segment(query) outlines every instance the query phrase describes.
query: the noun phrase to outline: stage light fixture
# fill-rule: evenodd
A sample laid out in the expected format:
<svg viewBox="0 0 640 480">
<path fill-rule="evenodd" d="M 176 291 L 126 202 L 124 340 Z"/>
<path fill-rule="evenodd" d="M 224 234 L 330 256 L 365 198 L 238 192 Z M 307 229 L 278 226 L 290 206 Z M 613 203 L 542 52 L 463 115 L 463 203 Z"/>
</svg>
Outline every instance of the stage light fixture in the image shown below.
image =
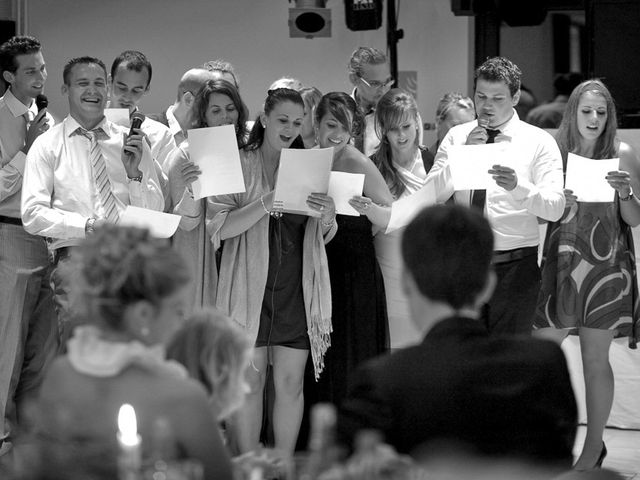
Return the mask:
<svg viewBox="0 0 640 480">
<path fill-rule="evenodd" d="M 296 8 L 289 8 L 289 33 L 291 38 L 298 38 L 331 37 L 331 9 L 325 8 L 326 0 L 295 0 Z"/>
</svg>

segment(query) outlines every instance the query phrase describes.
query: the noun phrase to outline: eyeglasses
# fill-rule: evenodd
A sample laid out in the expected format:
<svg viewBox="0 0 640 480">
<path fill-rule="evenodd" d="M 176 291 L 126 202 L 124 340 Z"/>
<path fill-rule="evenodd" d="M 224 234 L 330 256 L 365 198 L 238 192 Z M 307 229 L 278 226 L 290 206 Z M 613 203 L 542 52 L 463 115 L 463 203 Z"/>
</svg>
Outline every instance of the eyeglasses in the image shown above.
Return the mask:
<svg viewBox="0 0 640 480">
<path fill-rule="evenodd" d="M 363 78 L 364 77 L 359 77 L 362 82 L 368 87 L 376 90 L 385 89 L 391 87 L 395 81 L 393 77 L 391 77 L 383 82 L 377 81 L 368 81 Z"/>
</svg>

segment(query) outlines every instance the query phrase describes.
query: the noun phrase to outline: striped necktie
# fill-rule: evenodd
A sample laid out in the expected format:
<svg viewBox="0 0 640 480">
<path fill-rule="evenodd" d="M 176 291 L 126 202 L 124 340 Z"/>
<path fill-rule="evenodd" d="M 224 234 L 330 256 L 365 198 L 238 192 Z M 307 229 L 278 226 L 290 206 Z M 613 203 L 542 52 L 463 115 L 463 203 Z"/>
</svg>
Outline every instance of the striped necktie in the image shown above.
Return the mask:
<svg viewBox="0 0 640 480">
<path fill-rule="evenodd" d="M 94 130 L 88 131 L 80 127 L 75 131 L 79 134 L 84 136 L 90 140 L 89 158 L 91 165 L 93 175 L 101 204 L 104 210 L 104 218 L 111 223 L 117 223 L 119 216 L 116 200 L 112 190 L 110 181 L 107 173 L 105 160 L 102 154 L 100 146 L 98 142 L 98 137 L 102 137 L 107 134 L 100 128 Z"/>
<path fill-rule="evenodd" d="M 484 212 L 484 209 L 486 201 L 486 190 L 482 189 L 483 190 L 474 190 L 472 193 L 471 202 L 471 206 L 477 209 L 481 212 Z M 495 137 L 500 133 L 499 129 L 486 129 L 488 136 L 486 143 L 495 143 Z"/>
</svg>

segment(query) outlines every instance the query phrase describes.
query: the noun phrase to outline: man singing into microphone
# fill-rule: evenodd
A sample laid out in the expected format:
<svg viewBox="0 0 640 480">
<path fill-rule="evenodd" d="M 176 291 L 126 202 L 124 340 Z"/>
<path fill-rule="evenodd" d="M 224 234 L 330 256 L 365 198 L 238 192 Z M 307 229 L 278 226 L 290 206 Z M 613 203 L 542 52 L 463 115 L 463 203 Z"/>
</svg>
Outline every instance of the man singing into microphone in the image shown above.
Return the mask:
<svg viewBox="0 0 640 480">
<path fill-rule="evenodd" d="M 530 334 L 540 281 L 540 274 L 537 261 L 539 240 L 538 218 L 547 221 L 555 221 L 562 215 L 565 205 L 561 156 L 557 144 L 550 134 L 519 119 L 515 109 L 520 97 L 521 71 L 514 63 L 503 57 L 495 57 L 487 60 L 475 71 L 474 98 L 478 120 L 452 127 L 439 146 L 434 165 L 427 178 L 427 184 L 433 180 L 438 202 L 444 202 L 454 194 L 455 201 L 479 209 L 489 219 L 495 238 L 495 251 L 492 263 L 497 275 L 498 283 L 493 296 L 482 313 L 489 332 L 496 334 Z M 487 190 L 454 191 L 450 171 L 447 167 L 449 150 L 454 145 L 474 145 L 495 142 L 509 142 L 510 166 L 495 164 L 489 171 L 495 181 L 495 187 Z"/>
<path fill-rule="evenodd" d="M 64 67 L 62 93 L 68 96 L 70 114 L 59 124 L 49 130 L 35 141 L 27 157 L 22 198 L 22 219 L 27 232 L 47 237 L 54 267 L 52 281 L 57 312 L 63 341 L 69 337 L 74 320 L 68 299 L 68 279 L 60 274 L 62 264 L 67 261 L 73 250 L 85 236 L 90 234 L 104 222 L 116 223 L 127 205 L 163 211 L 164 199 L 149 147 L 140 129 L 135 129 L 131 135 L 128 130 L 105 119 L 104 111 L 107 100 L 107 73 L 103 61 L 92 57 L 81 57 L 70 60 Z"/>
<path fill-rule="evenodd" d="M 46 243 L 43 238 L 27 233 L 22 226 L 20 204 L 25 159 L 35 139 L 53 124 L 53 120 L 44 107 L 39 110 L 34 99 L 42 94 L 47 77 L 47 73 L 40 42 L 30 36 L 16 36 L 0 45 L 0 66 L 4 80 L 9 86 L 0 100 L 0 333 L 0 430 L 0 457 L 10 449 L 9 434 L 17 419 L 16 408 L 21 406 L 21 399 L 39 386 L 44 368 L 57 349 L 57 325 L 49 281 L 49 272 Z"/>
<path fill-rule="evenodd" d="M 146 56 L 139 51 L 127 50 L 118 55 L 113 61 L 109 78 L 110 102 L 110 108 L 127 108 L 130 115 L 139 111 L 139 105 L 144 96 L 148 93 L 152 76 L 152 66 Z M 149 142 L 153 158 L 162 166 L 172 154 L 176 146 L 173 136 L 168 127 L 159 122 L 147 117 L 140 128 Z"/>
</svg>

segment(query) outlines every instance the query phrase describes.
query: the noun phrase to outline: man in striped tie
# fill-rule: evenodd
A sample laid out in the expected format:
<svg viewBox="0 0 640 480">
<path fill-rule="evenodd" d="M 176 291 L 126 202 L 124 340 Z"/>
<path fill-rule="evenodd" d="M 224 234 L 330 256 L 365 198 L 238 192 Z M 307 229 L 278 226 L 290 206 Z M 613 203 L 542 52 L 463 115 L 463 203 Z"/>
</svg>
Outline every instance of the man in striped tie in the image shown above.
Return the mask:
<svg viewBox="0 0 640 480">
<path fill-rule="evenodd" d="M 61 275 L 63 265 L 73 253 L 73 248 L 103 222 L 117 222 L 119 217 L 128 205 L 160 211 L 164 209 L 164 199 L 149 147 L 139 128 L 128 136 L 128 130 L 107 120 L 104 115 L 107 98 L 107 73 L 103 61 L 92 57 L 81 57 L 70 60 L 64 67 L 62 92 L 68 97 L 69 115 L 59 124 L 49 130 L 35 141 L 27 157 L 22 198 L 22 220 L 27 231 L 47 238 L 54 268 L 51 275 L 63 346 L 77 320 L 70 308 L 68 295 L 69 279 Z"/>
</svg>

